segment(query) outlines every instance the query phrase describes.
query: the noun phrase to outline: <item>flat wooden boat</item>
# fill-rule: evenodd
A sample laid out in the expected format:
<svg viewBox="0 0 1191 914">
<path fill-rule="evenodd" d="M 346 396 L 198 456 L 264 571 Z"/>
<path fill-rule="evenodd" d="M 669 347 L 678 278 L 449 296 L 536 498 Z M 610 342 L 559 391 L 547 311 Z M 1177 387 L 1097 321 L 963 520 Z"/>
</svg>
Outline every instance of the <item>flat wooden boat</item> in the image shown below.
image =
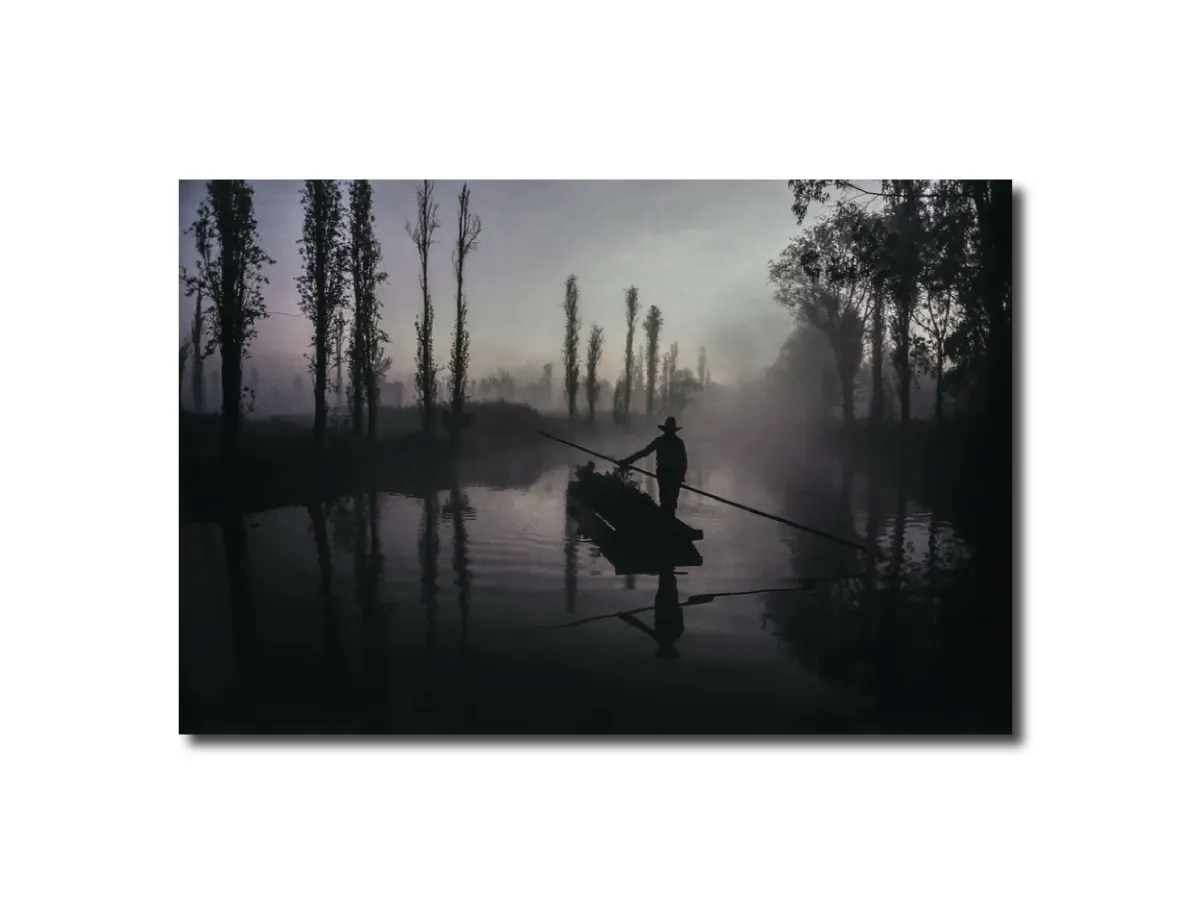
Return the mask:
<svg viewBox="0 0 1191 914">
<path fill-rule="evenodd" d="M 589 466 L 580 468 L 567 488 L 567 509 L 578 523 L 582 532 L 597 545 L 619 574 L 655 573 L 658 568 L 702 565 L 702 557 L 692 542 L 703 539 L 703 532 L 665 514 L 653 499 L 626 480 L 623 473 L 598 474 Z"/>
</svg>

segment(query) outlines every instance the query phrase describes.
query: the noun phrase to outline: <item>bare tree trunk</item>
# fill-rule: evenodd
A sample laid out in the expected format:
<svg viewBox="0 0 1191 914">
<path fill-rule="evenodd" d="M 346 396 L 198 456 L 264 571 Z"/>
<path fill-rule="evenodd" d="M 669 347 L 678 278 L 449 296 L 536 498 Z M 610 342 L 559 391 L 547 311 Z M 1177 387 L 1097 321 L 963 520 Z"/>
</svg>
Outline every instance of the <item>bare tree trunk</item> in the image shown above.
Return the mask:
<svg viewBox="0 0 1191 914">
<path fill-rule="evenodd" d="M 240 429 L 240 403 L 243 384 L 241 327 L 242 323 L 238 293 L 239 276 L 236 267 L 236 259 L 229 250 L 223 253 L 220 304 L 222 312 L 221 326 L 223 330 L 220 343 L 222 398 L 221 429 L 221 450 L 224 456 L 225 470 L 230 470 L 238 457 Z M 225 240 L 224 244 L 230 249 L 232 245 Z"/>
<path fill-rule="evenodd" d="M 181 400 L 181 389 L 185 376 L 185 370 L 188 358 L 190 354 L 190 346 L 189 342 L 184 342 L 180 347 L 179 351 L 180 357 L 179 369 L 180 373 L 179 379 L 180 391 L 180 406 L 182 405 Z"/>
<path fill-rule="evenodd" d="M 376 378 L 375 368 L 368 370 L 367 433 L 370 441 L 374 441 L 376 437 L 379 407 L 379 390 Z"/>
<path fill-rule="evenodd" d="M 432 441 L 435 427 L 434 422 L 437 390 L 436 369 L 433 359 L 433 308 L 428 282 L 428 253 L 433 240 L 433 231 L 439 224 L 436 218 L 437 206 L 433 204 L 433 182 L 424 181 L 417 193 L 418 215 L 415 227 L 407 224 L 406 228 L 418 251 L 420 267 L 419 277 L 423 300 L 422 314 L 414 321 L 417 334 L 416 379 L 421 408 L 422 430 L 427 443 Z"/>
<path fill-rule="evenodd" d="M 343 378 L 342 367 L 342 348 L 344 327 L 341 315 L 336 321 L 336 355 L 335 359 L 336 365 L 336 409 L 342 410 L 344 401 L 342 383 Z"/>
<path fill-rule="evenodd" d="M 326 193 L 324 184 L 315 184 L 312 201 L 318 219 L 313 248 L 314 285 L 315 367 L 314 392 L 315 401 L 314 428 L 313 432 L 316 451 L 322 452 L 326 436 L 327 414 L 326 394 L 328 374 L 327 369 L 328 342 L 327 335 L 328 325 L 327 274 L 330 267 L 328 260 L 326 218 Z"/>
<path fill-rule="evenodd" d="M 462 429 L 466 389 L 467 339 L 465 323 L 466 306 L 463 294 L 463 264 L 461 255 L 457 275 L 457 298 L 456 317 L 451 359 L 452 378 L 450 442 L 453 448 L 458 446 Z"/>
<path fill-rule="evenodd" d="M 316 348 L 315 367 L 315 391 L 314 441 L 316 449 L 321 452 L 325 443 L 327 420 L 327 404 L 326 400 L 327 380 L 327 343 L 325 331 L 320 320 L 316 323 L 315 344 Z"/>
<path fill-rule="evenodd" d="M 358 299 L 354 310 L 352 334 L 353 338 L 351 356 L 350 374 L 351 378 L 352 420 L 353 433 L 357 436 L 362 436 L 364 429 L 364 360 L 366 353 L 366 346 L 364 340 L 363 325 L 367 320 L 367 305 Z"/>
<path fill-rule="evenodd" d="M 589 334 L 587 353 L 587 374 L 585 383 L 588 403 L 588 425 L 594 425 L 595 419 L 595 407 L 599 392 L 598 365 L 602 356 L 603 338 L 603 330 L 599 325 L 593 324 Z"/>
<path fill-rule="evenodd" d="M 898 373 L 900 405 L 901 411 L 900 422 L 903 428 L 907 426 L 911 418 L 911 388 L 912 372 L 909 361 L 908 352 L 908 342 L 901 344 L 899 356 L 900 369 Z M 908 327 L 903 331 L 908 336 Z"/>
<path fill-rule="evenodd" d="M 845 427 L 848 432 L 852 431 L 855 421 L 854 392 L 854 378 L 848 377 L 848 368 L 841 359 L 837 358 L 836 363 L 841 389 L 842 408 Z"/>
<path fill-rule="evenodd" d="M 191 386 L 192 390 L 192 407 L 196 413 L 205 413 L 205 404 L 203 370 L 204 356 L 202 338 L 203 334 L 202 293 L 201 288 L 197 293 L 196 309 L 192 324 L 191 340 L 192 374 Z"/>
<path fill-rule="evenodd" d="M 375 312 L 376 306 L 375 297 L 369 294 L 369 322 L 364 335 L 367 357 L 364 365 L 365 381 L 365 402 L 367 413 L 367 434 L 370 442 L 375 440 L 377 425 L 377 415 L 379 407 L 379 389 L 377 379 L 377 361 L 378 346 L 375 336 Z"/>
<path fill-rule="evenodd" d="M 221 346 L 221 374 L 222 396 L 221 427 L 221 448 L 229 466 L 233 462 L 238 451 L 241 424 L 240 419 L 240 401 L 242 384 L 242 368 L 238 339 L 234 345 L 225 344 Z"/>
<path fill-rule="evenodd" d="M 936 342 L 935 377 L 936 382 L 935 393 L 935 416 L 937 425 L 942 425 L 944 420 L 943 401 L 943 341 L 941 336 Z"/>
<path fill-rule="evenodd" d="M 476 246 L 481 221 L 470 213 L 470 190 L 465 182 L 458 197 L 457 232 L 452 258 L 456 281 L 456 311 L 449 363 L 449 397 L 450 407 L 448 427 L 449 442 L 452 449 L 458 448 L 464 421 L 464 409 L 467 397 L 467 370 L 469 362 L 469 335 L 466 329 L 466 301 L 464 295 L 464 267 L 467 254 Z"/>
<path fill-rule="evenodd" d="M 903 295 L 895 302 L 894 349 L 895 370 L 897 377 L 900 406 L 900 424 L 903 429 L 908 426 L 911 416 L 911 385 L 913 374 L 910 358 L 910 319 L 913 306 L 913 298 Z"/>
<path fill-rule="evenodd" d="M 871 343 L 872 353 L 872 361 L 871 365 L 872 377 L 870 401 L 870 424 L 875 426 L 883 422 L 884 414 L 883 360 L 884 338 L 884 303 L 878 293 L 874 301 Z"/>
</svg>

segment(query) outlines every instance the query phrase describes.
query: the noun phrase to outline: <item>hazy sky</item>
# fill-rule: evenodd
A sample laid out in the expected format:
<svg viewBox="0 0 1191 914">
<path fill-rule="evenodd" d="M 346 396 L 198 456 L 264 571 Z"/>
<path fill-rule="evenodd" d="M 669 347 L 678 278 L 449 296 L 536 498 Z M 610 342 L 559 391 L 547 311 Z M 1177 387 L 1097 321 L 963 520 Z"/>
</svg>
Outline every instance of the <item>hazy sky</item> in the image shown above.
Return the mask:
<svg viewBox="0 0 1191 914">
<path fill-rule="evenodd" d="M 773 362 L 791 321 L 773 301 L 766 279 L 766 266 L 797 231 L 785 182 L 472 181 L 471 209 L 484 223 L 479 246 L 466 263 L 465 279 L 474 378 L 497 368 L 554 362 L 559 372 L 564 282 L 569 273 L 578 275 L 583 345 L 592 321 L 605 327 L 605 355 L 600 374 L 613 379 L 624 357 L 624 290 L 632 284 L 639 288 L 642 314 L 654 303 L 663 311 L 662 347 L 678 342 L 680 366 L 695 367 L 699 345 L 706 345 L 712 376 L 726 382 Z M 384 326 L 392 338 L 393 378 L 413 372 L 415 317 L 421 308 L 416 250 L 404 227 L 415 216 L 415 181 L 374 181 L 374 207 L 388 285 L 380 287 Z M 301 231 L 301 181 L 255 181 L 255 203 L 262 246 L 278 263 L 267 269 L 266 306 L 272 311 L 299 313 L 295 280 L 301 270 L 297 241 Z M 453 320 L 455 291 L 450 256 L 461 181 L 438 181 L 435 188 L 439 223 L 430 263 L 430 287 L 436 313 L 434 332 L 436 359 L 445 365 Z M 312 329 L 305 319 L 271 314 L 261 325 L 252 351 L 263 360 L 295 360 L 307 348 Z M 182 263 L 191 267 L 195 258 L 192 237 L 183 235 L 204 192 L 203 182 L 180 182 L 179 239 Z M 184 335 L 193 305 L 180 296 L 180 333 Z M 639 322 L 636 340 L 644 340 Z"/>
</svg>

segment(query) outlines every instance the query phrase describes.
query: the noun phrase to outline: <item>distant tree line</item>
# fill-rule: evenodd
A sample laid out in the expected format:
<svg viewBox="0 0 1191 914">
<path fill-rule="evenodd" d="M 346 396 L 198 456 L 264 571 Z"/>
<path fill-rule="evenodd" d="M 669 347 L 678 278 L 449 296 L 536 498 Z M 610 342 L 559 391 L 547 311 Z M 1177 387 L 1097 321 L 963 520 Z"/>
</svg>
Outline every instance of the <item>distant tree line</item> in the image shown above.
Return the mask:
<svg viewBox="0 0 1191 914">
<path fill-rule="evenodd" d="M 640 291 L 633 285 L 625 290 L 626 329 L 623 372 L 613 385 L 611 410 L 614 424 L 629 425 L 633 403 L 642 404 L 646 418 L 662 413 L 679 415 L 710 383 L 705 347 L 700 348 L 698 373 L 677 366 L 678 346 L 674 342 L 659 363 L 659 342 L 664 319 L 656 304 L 649 307 L 643 324 L 647 341 L 633 350 L 640 310 Z M 588 424 L 594 424 L 598 404 L 605 385 L 599 380 L 599 366 L 604 353 L 605 333 L 603 328 L 594 324 L 590 327 L 586 349 L 586 365 L 582 368 L 579 347 L 581 322 L 578 305 L 579 297 L 577 276 L 571 275 L 565 280 L 563 306 L 564 318 L 563 367 L 568 416 L 573 423 L 578 415 L 577 399 L 581 384 L 586 397 Z"/>
</svg>

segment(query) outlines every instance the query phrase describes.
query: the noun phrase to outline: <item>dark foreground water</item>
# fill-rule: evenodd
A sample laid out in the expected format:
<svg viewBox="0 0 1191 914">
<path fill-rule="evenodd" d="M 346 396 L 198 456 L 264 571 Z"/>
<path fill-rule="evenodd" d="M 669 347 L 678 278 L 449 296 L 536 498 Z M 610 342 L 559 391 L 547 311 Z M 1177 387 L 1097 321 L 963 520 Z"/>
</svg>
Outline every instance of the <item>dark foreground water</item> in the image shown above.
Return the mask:
<svg viewBox="0 0 1191 914">
<path fill-rule="evenodd" d="M 547 471 L 528 488 L 459 487 L 422 498 L 367 492 L 321 507 L 280 509 L 225 523 L 181 527 L 181 730 L 186 733 L 599 734 L 755 734 L 1008 733 L 1013 719 L 1009 587 L 995 587 L 949 521 L 900 490 L 822 471 L 764 485 L 753 472 L 721 464 L 694 471 L 689 483 L 848 538 L 879 543 L 886 560 L 868 563 L 862 554 L 684 491 L 679 516 L 705 531 L 702 565 L 660 574 L 619 576 L 565 513 L 566 465 Z"/>
</svg>

